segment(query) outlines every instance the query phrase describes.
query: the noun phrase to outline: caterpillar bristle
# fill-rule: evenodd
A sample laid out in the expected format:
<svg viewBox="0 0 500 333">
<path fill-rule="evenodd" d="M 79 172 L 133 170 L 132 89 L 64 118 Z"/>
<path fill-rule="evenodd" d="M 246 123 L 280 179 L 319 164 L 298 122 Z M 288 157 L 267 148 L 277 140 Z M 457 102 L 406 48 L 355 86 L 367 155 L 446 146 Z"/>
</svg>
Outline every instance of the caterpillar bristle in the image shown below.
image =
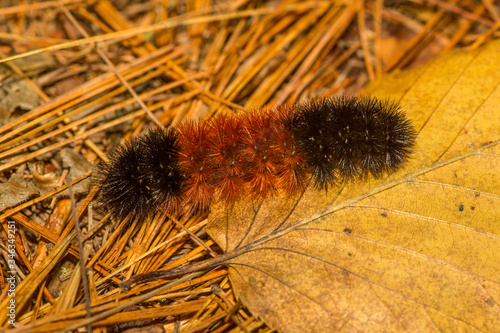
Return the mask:
<svg viewBox="0 0 500 333">
<path fill-rule="evenodd" d="M 338 177 L 338 171 L 335 167 L 338 161 L 337 154 L 339 147 L 336 147 L 339 126 L 333 116 L 336 111 L 331 109 L 338 107 L 342 100 L 324 99 L 315 99 L 308 102 L 297 104 L 289 129 L 297 140 L 299 148 L 303 153 L 305 162 L 312 168 L 311 174 L 313 183 L 317 188 L 326 188 L 330 185 L 334 185 Z M 345 106 L 349 106 L 347 102 Z"/>
<path fill-rule="evenodd" d="M 124 219 L 130 216 L 133 218 L 137 217 L 144 218 L 152 207 L 152 198 L 149 191 L 145 187 L 141 185 L 142 170 L 140 168 L 140 161 L 143 159 L 138 137 L 133 139 L 121 145 L 110 154 L 108 163 L 102 163 L 98 171 L 96 178 L 100 185 L 100 189 L 98 195 L 99 201 L 104 205 L 110 207 L 115 218 L 120 219 Z"/>
<path fill-rule="evenodd" d="M 148 215 L 155 212 L 157 207 L 163 206 L 170 212 L 174 213 L 180 211 L 182 199 L 182 190 L 183 176 L 177 162 L 178 144 L 175 129 L 159 129 L 150 130 L 146 135 L 136 137 L 120 146 L 110 155 L 109 162 L 102 164 L 97 177 L 101 187 L 99 193 L 99 200 L 112 208 L 112 212 L 116 218 L 121 219 L 128 217 L 145 219 Z"/>
<path fill-rule="evenodd" d="M 193 212 L 208 210 L 209 205 L 213 198 L 215 190 L 211 184 L 211 169 L 207 159 L 207 155 L 210 147 L 209 136 L 209 126 L 207 122 L 196 122 L 190 121 L 183 124 L 179 127 L 179 143 L 180 147 L 179 158 L 179 163 L 186 177 L 185 185 L 186 203 Z"/>
<path fill-rule="evenodd" d="M 149 190 L 153 205 L 160 206 L 168 212 L 173 214 L 181 211 L 183 199 L 183 188 L 185 181 L 185 176 L 179 164 L 179 155 L 180 147 L 177 130 L 172 128 L 157 128 L 149 131 L 146 135 L 141 137 L 141 147 L 143 150 L 143 158 L 140 164 L 142 173 L 143 185 Z"/>
<path fill-rule="evenodd" d="M 290 129 L 293 123 L 295 116 L 294 111 L 288 104 L 277 108 L 275 112 L 276 116 L 276 135 L 275 140 L 271 146 L 280 161 L 277 171 L 278 182 L 277 187 L 283 189 L 286 193 L 294 194 L 303 191 L 308 184 L 310 171 L 309 166 L 305 163 L 303 154 L 299 147 L 299 143 Z"/>
<path fill-rule="evenodd" d="M 207 157 L 213 173 L 212 180 L 212 184 L 215 189 L 215 195 L 218 200 L 223 200 L 231 204 L 240 199 L 245 190 L 245 161 L 243 160 L 240 143 L 243 132 L 241 119 L 234 116 L 227 115 L 223 115 L 210 121 L 210 139 L 209 137 L 210 146 Z"/>
<path fill-rule="evenodd" d="M 298 105 L 291 130 L 298 136 L 301 148 L 306 157 L 306 162 L 314 168 L 312 173 L 314 184 L 319 188 L 326 188 L 340 182 L 351 181 L 357 179 L 365 178 L 370 174 L 377 178 L 385 173 L 397 169 L 406 159 L 414 142 L 415 134 L 411 125 L 397 105 L 388 101 L 382 101 L 375 98 L 365 97 L 342 97 L 320 100 L 315 100 Z"/>
<path fill-rule="evenodd" d="M 116 218 L 144 218 L 160 209 L 173 213 L 181 213 L 188 210 L 192 213 L 206 211 L 215 199 L 231 205 L 249 194 L 253 200 L 259 200 L 282 191 L 291 195 L 304 190 L 311 182 L 317 189 L 327 189 L 340 184 L 370 177 L 379 177 L 396 170 L 408 159 L 415 141 L 416 132 L 398 104 L 369 97 L 341 97 L 318 99 L 289 106 L 282 106 L 272 110 L 256 110 L 239 116 L 223 115 L 207 121 L 182 123 L 178 128 L 154 129 L 123 144 L 110 155 L 110 160 L 101 167 L 97 179 L 101 186 L 99 200 L 110 208 Z"/>
<path fill-rule="evenodd" d="M 277 178 L 276 169 L 279 162 L 275 153 L 272 148 L 272 144 L 276 139 L 277 132 L 276 113 L 268 111 L 254 111 L 247 114 L 243 117 L 243 126 L 244 130 L 242 140 L 242 156 L 246 163 L 246 169 L 247 181 L 250 191 L 255 199 L 263 198 L 270 194 L 276 193 L 277 189 Z"/>
</svg>

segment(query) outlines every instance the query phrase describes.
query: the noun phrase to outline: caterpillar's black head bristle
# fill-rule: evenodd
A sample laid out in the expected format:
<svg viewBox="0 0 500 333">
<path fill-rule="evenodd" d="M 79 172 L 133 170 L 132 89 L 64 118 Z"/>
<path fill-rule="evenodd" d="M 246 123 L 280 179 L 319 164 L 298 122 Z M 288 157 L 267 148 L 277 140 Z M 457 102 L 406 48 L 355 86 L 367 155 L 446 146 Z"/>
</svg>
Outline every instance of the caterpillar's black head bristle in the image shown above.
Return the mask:
<svg viewBox="0 0 500 333">
<path fill-rule="evenodd" d="M 373 97 L 342 97 L 319 99 L 298 105 L 289 126 L 292 131 L 305 155 L 305 159 L 313 171 L 313 183 L 320 188 L 325 188 L 336 183 L 365 177 L 369 174 L 378 177 L 399 167 L 407 158 L 414 143 L 415 133 L 411 124 L 397 105 L 388 101 L 381 101 Z"/>
<path fill-rule="evenodd" d="M 406 161 L 414 144 L 416 133 L 411 123 L 405 116 L 399 105 L 387 100 L 382 101 L 372 97 L 361 97 L 358 102 L 358 108 L 363 118 L 360 129 L 365 131 L 364 136 L 360 134 L 357 139 L 360 150 L 358 160 L 363 171 L 363 175 L 370 173 L 377 177 L 382 175 L 387 172 L 391 172 L 397 169 L 402 163 Z"/>
<path fill-rule="evenodd" d="M 163 205 L 170 210 L 176 210 L 180 200 L 183 179 L 177 160 L 178 146 L 176 133 L 172 130 L 154 129 L 119 146 L 115 151 L 111 153 L 109 161 L 101 166 L 97 176 L 100 186 L 99 199 L 111 212 L 116 219 L 133 218 L 145 219 L 148 215 L 157 211 L 158 206 Z"/>
</svg>

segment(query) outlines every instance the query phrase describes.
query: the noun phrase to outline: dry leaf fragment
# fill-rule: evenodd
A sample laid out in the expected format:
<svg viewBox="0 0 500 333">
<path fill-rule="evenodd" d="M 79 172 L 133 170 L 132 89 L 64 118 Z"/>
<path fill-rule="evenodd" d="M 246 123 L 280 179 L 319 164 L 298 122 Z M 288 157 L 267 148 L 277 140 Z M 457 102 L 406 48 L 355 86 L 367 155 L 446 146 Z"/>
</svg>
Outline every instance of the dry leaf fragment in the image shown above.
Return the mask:
<svg viewBox="0 0 500 333">
<path fill-rule="evenodd" d="M 80 177 L 91 170 L 93 166 L 89 161 L 82 156 L 75 152 L 75 150 L 68 148 L 66 148 L 61 151 L 61 155 L 64 168 L 70 168 L 71 175 L 73 179 Z M 82 194 L 87 193 L 91 182 L 90 178 L 79 183 L 74 186 L 73 190 L 75 194 Z M 68 192 L 65 190 L 61 195 L 68 195 Z"/>
<path fill-rule="evenodd" d="M 11 121 L 11 114 L 18 108 L 28 111 L 33 109 L 38 105 L 40 98 L 31 86 L 24 80 L 19 80 L 12 82 L 8 85 L 3 85 L 2 88 L 4 91 L 0 92 L 1 99 L 0 102 L 0 125 Z"/>
<path fill-rule="evenodd" d="M 0 183 L 0 211 L 2 211 L 9 207 L 13 207 L 30 199 L 40 194 L 40 190 L 30 181 L 26 181 L 24 178 L 24 174 L 25 166 L 22 166 L 17 169 L 16 173 L 12 175 L 8 181 L 4 183 Z"/>
</svg>

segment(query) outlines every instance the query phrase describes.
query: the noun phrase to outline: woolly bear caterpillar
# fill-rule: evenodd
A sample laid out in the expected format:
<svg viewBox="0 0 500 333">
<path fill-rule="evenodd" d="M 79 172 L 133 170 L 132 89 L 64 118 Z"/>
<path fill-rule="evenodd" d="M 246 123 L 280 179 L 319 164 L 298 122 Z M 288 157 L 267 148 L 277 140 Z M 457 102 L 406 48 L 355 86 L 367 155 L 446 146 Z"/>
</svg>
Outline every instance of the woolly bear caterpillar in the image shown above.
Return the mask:
<svg viewBox="0 0 500 333">
<path fill-rule="evenodd" d="M 111 153 L 109 162 L 102 165 L 98 177 L 100 188 L 99 200 L 108 207 L 116 218 L 121 219 L 128 216 L 144 218 L 161 207 L 172 213 L 207 210 L 213 200 L 222 200 L 230 204 L 248 195 L 257 200 L 281 191 L 292 194 L 305 188 L 309 182 L 319 189 L 325 189 L 340 183 L 362 179 L 369 175 L 376 177 L 395 170 L 407 159 L 415 140 L 415 132 L 411 124 L 397 104 L 372 97 L 355 97 L 343 96 L 313 100 L 272 110 L 257 110 L 235 116 L 223 115 L 207 121 L 187 122 L 175 128 L 157 128 L 124 143 Z"/>
</svg>

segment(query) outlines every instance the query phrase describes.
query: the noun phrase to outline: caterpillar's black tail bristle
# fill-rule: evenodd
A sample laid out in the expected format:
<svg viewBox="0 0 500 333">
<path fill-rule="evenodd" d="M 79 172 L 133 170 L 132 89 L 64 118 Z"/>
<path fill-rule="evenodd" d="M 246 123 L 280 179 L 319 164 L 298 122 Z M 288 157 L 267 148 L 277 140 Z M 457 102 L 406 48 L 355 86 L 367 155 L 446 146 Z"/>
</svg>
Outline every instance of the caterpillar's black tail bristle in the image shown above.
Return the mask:
<svg viewBox="0 0 500 333">
<path fill-rule="evenodd" d="M 179 150 L 177 137 L 177 133 L 172 129 L 156 128 L 121 145 L 110 154 L 109 162 L 101 164 L 97 177 L 100 187 L 98 200 L 111 209 L 115 218 L 122 219 L 128 217 L 145 219 L 148 215 L 157 211 L 161 207 L 171 212 L 179 211 L 182 193 L 182 183 L 184 178 L 178 163 L 177 155 Z"/>
</svg>

